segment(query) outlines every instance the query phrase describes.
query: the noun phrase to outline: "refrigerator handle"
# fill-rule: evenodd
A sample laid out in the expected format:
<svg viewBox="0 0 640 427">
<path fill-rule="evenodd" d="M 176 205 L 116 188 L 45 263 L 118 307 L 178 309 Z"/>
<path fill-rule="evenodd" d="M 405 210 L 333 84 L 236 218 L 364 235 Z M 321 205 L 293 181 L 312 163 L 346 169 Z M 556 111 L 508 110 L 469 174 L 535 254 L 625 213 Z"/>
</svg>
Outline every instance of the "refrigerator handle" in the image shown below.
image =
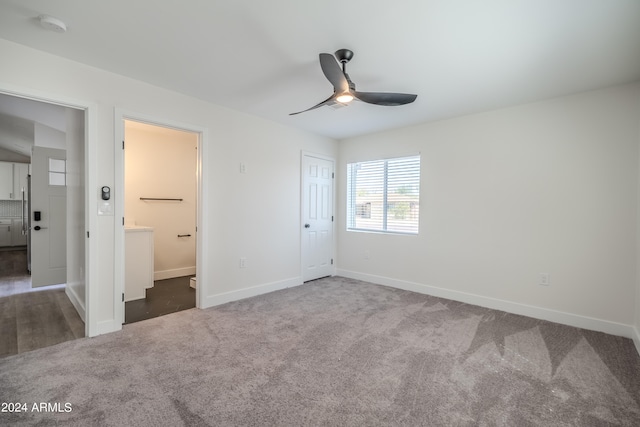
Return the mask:
<svg viewBox="0 0 640 427">
<path fill-rule="evenodd" d="M 22 197 L 22 235 L 26 235 L 26 226 L 25 207 L 25 189 L 23 188 L 21 189 Z"/>
</svg>

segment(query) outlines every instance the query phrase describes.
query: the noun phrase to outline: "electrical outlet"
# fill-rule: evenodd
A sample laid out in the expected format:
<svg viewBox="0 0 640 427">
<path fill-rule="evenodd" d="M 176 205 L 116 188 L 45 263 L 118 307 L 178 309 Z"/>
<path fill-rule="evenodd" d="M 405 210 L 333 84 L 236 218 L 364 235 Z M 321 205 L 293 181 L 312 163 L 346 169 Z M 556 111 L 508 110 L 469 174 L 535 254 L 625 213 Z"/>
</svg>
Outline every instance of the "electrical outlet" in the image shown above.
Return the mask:
<svg viewBox="0 0 640 427">
<path fill-rule="evenodd" d="M 550 284 L 550 274 L 548 273 L 540 273 L 539 278 L 539 285 L 544 286 L 549 286 Z"/>
<path fill-rule="evenodd" d="M 246 258 L 242 257 L 239 260 L 239 267 L 242 268 L 246 268 L 247 261 Z"/>
<path fill-rule="evenodd" d="M 246 174 L 246 164 L 244 163 L 240 163 L 240 173 L 244 174 L 245 172 Z"/>
</svg>

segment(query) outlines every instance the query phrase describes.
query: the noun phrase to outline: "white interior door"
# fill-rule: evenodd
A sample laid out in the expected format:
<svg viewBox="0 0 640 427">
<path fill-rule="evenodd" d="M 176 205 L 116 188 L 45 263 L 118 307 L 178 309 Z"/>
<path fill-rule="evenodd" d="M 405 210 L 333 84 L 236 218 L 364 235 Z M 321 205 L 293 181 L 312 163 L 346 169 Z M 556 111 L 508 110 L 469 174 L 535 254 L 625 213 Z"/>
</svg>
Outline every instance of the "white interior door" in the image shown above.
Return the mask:
<svg viewBox="0 0 640 427">
<path fill-rule="evenodd" d="M 62 150 L 35 146 L 32 152 L 31 203 L 31 259 L 32 287 L 66 283 L 66 151 Z"/>
<path fill-rule="evenodd" d="M 303 281 L 313 280 L 333 274 L 333 197 L 334 163 L 330 160 L 314 157 L 310 155 L 303 155 L 303 174 L 302 178 L 303 192 L 302 223 L 302 247 Z"/>
</svg>

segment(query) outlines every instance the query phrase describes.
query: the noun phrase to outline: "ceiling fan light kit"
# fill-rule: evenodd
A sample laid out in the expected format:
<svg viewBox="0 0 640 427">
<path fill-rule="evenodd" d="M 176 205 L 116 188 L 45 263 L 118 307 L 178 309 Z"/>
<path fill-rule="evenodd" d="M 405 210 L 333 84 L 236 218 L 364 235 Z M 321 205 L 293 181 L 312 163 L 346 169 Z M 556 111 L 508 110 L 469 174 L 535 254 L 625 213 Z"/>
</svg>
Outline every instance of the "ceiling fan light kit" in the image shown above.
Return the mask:
<svg viewBox="0 0 640 427">
<path fill-rule="evenodd" d="M 355 99 L 367 103 L 386 106 L 395 106 L 408 104 L 414 102 L 418 95 L 410 94 L 378 92 L 360 92 L 356 90 L 356 86 L 350 78 L 346 71 L 346 65 L 353 57 L 353 51 L 346 49 L 340 49 L 333 55 L 326 53 L 319 53 L 319 59 L 321 68 L 325 76 L 334 87 L 334 92 L 332 96 L 308 109 L 290 114 L 295 115 L 318 108 L 325 105 L 331 106 L 337 103 L 345 105 Z M 338 61 L 342 64 L 342 68 L 338 65 Z"/>
<path fill-rule="evenodd" d="M 350 93 L 344 93 L 336 97 L 336 101 L 342 103 L 347 103 L 351 102 L 354 98 Z"/>
</svg>

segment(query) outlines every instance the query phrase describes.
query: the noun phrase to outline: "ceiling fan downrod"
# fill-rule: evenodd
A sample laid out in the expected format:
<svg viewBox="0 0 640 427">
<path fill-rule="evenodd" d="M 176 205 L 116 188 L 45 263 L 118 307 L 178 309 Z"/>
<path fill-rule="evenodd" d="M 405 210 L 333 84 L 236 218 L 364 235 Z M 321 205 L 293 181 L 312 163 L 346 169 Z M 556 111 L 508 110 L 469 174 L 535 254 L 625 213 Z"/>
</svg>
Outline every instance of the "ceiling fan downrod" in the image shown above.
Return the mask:
<svg viewBox="0 0 640 427">
<path fill-rule="evenodd" d="M 340 49 L 335 52 L 335 55 L 337 59 L 342 65 L 342 70 L 346 75 L 346 64 L 352 59 L 354 54 L 351 50 L 347 49 Z"/>
</svg>

